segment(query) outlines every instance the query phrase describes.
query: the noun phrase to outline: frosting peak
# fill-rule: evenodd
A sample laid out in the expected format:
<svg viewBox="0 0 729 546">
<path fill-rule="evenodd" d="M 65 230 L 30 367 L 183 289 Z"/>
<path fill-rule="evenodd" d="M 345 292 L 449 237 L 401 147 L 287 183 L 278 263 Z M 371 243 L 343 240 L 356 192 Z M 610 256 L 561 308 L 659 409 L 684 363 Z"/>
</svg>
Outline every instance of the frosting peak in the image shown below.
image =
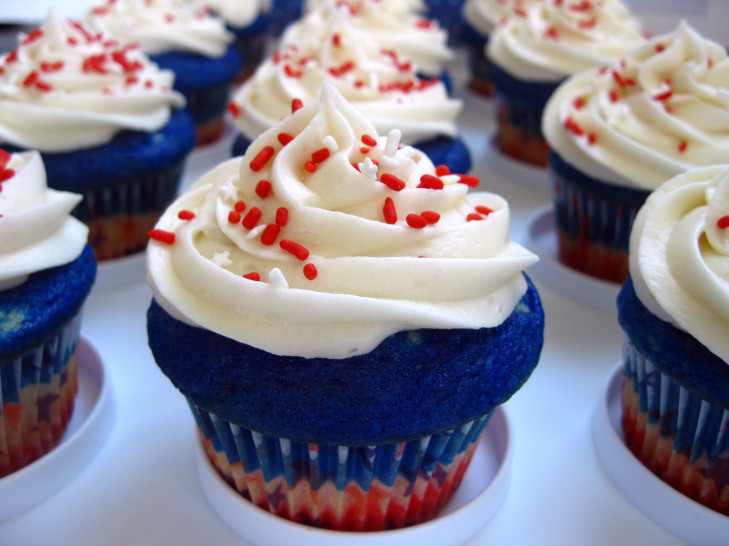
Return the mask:
<svg viewBox="0 0 729 546">
<path fill-rule="evenodd" d="M 421 328 L 477 328 L 497 326 L 509 315 L 526 288 L 521 272 L 537 258 L 508 239 L 509 207 L 501 197 L 488 193 L 466 193 L 474 178 L 436 169 L 422 152 L 400 144 L 400 134 L 393 129 L 386 138 L 378 136 L 375 128 L 326 81 L 318 97 L 257 139 L 243 157 L 226 162 L 201 178 L 167 210 L 157 225 L 156 240 L 148 246 L 148 273 L 157 300 L 173 316 L 278 355 L 343 358 L 368 352 L 393 332 Z"/>
</svg>

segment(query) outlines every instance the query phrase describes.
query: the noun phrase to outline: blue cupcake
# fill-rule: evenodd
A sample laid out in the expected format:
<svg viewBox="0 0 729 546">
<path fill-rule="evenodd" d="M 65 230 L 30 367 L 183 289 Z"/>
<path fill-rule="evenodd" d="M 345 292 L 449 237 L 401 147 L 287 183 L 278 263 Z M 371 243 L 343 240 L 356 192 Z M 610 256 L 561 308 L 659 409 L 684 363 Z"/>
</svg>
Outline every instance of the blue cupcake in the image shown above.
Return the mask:
<svg viewBox="0 0 729 546">
<path fill-rule="evenodd" d="M 47 189 L 41 156 L 36 153 L 10 154 L 0 149 L 0 229 L 5 236 L 0 244 L 0 403 L 0 478 L 21 469 L 53 449 L 61 439 L 71 415 L 77 390 L 77 370 L 76 349 L 80 331 L 81 309 L 95 279 L 96 265 L 92 249 L 86 242 L 87 227 L 70 216 L 70 211 L 82 197 Z"/>
<path fill-rule="evenodd" d="M 251 144 L 246 154 L 215 167 L 175 201 L 158 223 L 148 250 L 148 269 L 155 299 L 148 312 L 149 344 L 157 364 L 188 399 L 207 453 L 221 475 L 244 497 L 277 515 L 306 524 L 349 530 L 379 530 L 415 524 L 435 517 L 459 483 L 493 410 L 523 385 L 537 364 L 543 341 L 544 314 L 535 288 L 522 272 L 536 257 L 508 240 L 508 205 L 495 194 L 469 192 L 461 177 L 437 170 L 422 152 L 400 144 L 394 135 L 378 139 L 375 128 L 326 81 L 316 101 L 297 110 Z"/>
</svg>

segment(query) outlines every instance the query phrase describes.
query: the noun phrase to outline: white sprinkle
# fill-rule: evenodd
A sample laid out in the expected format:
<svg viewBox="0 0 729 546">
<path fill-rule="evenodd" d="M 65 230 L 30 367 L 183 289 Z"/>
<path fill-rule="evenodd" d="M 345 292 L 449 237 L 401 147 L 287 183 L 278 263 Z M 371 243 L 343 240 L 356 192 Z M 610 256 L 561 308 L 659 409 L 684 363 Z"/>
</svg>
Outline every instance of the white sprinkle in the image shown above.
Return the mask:
<svg viewBox="0 0 729 546">
<path fill-rule="evenodd" d="M 333 136 L 329 135 L 322 140 L 323 146 L 327 148 L 332 154 L 338 151 L 339 148 L 337 143 Z"/>
<path fill-rule="evenodd" d="M 440 175 L 440 179 L 445 183 L 443 184 L 455 184 L 459 183 L 460 179 L 460 176 L 456 174 L 450 174 L 441 176 Z"/>
<path fill-rule="evenodd" d="M 380 163 L 382 167 L 391 170 L 397 169 L 400 165 L 400 161 L 393 157 L 383 155 L 380 159 Z"/>
<path fill-rule="evenodd" d="M 234 201 L 237 200 L 237 189 L 234 185 L 232 179 L 226 182 L 219 190 L 223 200 L 230 200 Z"/>
<path fill-rule="evenodd" d="M 266 226 L 265 224 L 260 224 L 249 231 L 247 235 L 246 234 L 245 239 L 251 239 L 256 237 L 260 234 L 265 230 Z"/>
<path fill-rule="evenodd" d="M 282 288 L 290 288 L 281 270 L 277 268 L 274 268 L 269 271 L 268 278 L 270 283 L 275 286 Z"/>
<path fill-rule="evenodd" d="M 215 252 L 211 260 L 214 265 L 221 267 L 227 267 L 234 263 L 230 259 L 230 254 L 228 250 L 221 252 Z"/>
<path fill-rule="evenodd" d="M 392 129 L 388 134 L 388 135 L 384 150 L 384 155 L 394 157 L 397 151 L 400 144 L 401 136 L 401 131 L 398 129 Z"/>
<path fill-rule="evenodd" d="M 376 180 L 377 176 L 378 167 L 368 156 L 363 162 L 358 165 L 361 173 L 368 177 L 368 178 L 372 180 Z"/>
</svg>

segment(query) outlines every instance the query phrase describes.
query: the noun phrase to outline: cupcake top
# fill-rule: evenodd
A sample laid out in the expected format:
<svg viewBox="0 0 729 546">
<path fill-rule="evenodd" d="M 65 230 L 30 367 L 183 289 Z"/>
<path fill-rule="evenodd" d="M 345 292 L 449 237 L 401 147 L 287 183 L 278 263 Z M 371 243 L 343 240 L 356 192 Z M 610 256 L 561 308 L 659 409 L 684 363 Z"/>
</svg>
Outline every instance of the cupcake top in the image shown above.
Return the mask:
<svg viewBox="0 0 729 546">
<path fill-rule="evenodd" d="M 30 274 L 68 263 L 79 257 L 87 242 L 88 228 L 69 214 L 81 199 L 81 195 L 49 189 L 46 184 L 46 174 L 42 160 L 38 151 L 12 154 L 0 149 L 0 291 L 17 286 L 25 282 Z"/>
<path fill-rule="evenodd" d="M 690 170 L 666 182 L 653 191 L 637 216 L 631 233 L 630 248 L 630 272 L 636 293 L 641 302 L 653 315 L 687 332 L 725 362 L 729 363 L 729 262 L 729 165 L 720 165 Z"/>
<path fill-rule="evenodd" d="M 475 178 L 436 169 L 422 152 L 400 144 L 397 130 L 379 138 L 373 125 L 342 97 L 331 83 L 325 82 L 317 100 L 297 110 L 251 144 L 245 156 L 228 161 L 204 176 L 170 206 L 158 223 L 148 247 L 148 275 L 156 300 L 174 317 L 276 355 L 341 358 L 367 353 L 394 332 L 419 328 L 474 329 L 497 326 L 509 316 L 527 287 L 522 272 L 537 257 L 508 239 L 509 209 L 503 197 L 483 192 L 466 194 L 469 186 L 479 183 Z"/>
<path fill-rule="evenodd" d="M 306 104 L 311 103 L 325 80 L 330 81 L 345 98 L 370 119 L 379 133 L 386 134 L 395 127 L 401 130 L 403 140 L 410 144 L 440 135 L 453 137 L 457 135 L 456 120 L 462 106 L 461 101 L 449 99 L 444 83 L 438 80 L 418 78 L 414 64 L 400 57 L 393 51 L 383 50 L 373 37 L 352 25 L 351 20 L 334 11 L 320 26 L 313 30 L 296 46 L 290 45 L 281 50 L 259 67 L 254 76 L 248 79 L 234 96 L 230 109 L 234 114 L 234 123 L 245 136 L 252 140 L 291 113 L 292 100 L 297 99 Z"/>
<path fill-rule="evenodd" d="M 220 57 L 224 55 L 228 46 L 233 42 L 234 36 L 226 30 L 222 19 L 211 14 L 207 9 L 197 7 L 181 0 L 109 0 L 104 4 L 91 8 L 86 17 L 88 24 L 95 29 L 123 43 L 137 43 L 147 55 L 154 55 L 170 52 L 185 52 L 210 57 Z"/>
<path fill-rule="evenodd" d="M 159 69 L 135 46 L 123 46 L 115 41 L 94 33 L 82 23 L 60 18 L 51 13 L 40 27 L 21 37 L 18 45 L 14 50 L 0 58 L 0 141 L 26 148 L 50 152 L 59 152 L 105 144 L 117 133 L 124 130 L 155 131 L 169 121 L 171 108 L 184 106 L 184 97 L 171 90 L 174 74 Z"/>
<path fill-rule="evenodd" d="M 336 11 L 348 17 L 352 26 L 369 34 L 385 50 L 393 51 L 399 56 L 413 61 L 422 73 L 431 76 L 440 76 L 444 71 L 445 64 L 454 58 L 447 46 L 448 34 L 436 23 L 412 12 L 412 3 L 399 1 L 363 0 L 320 0 L 309 5 L 304 17 L 287 28 L 280 39 L 283 47 L 290 45 L 296 46 L 307 41 L 309 36 L 313 33 Z"/>
<path fill-rule="evenodd" d="M 463 6 L 463 16 L 470 26 L 485 36 L 489 35 L 496 26 L 505 19 L 520 12 L 525 12 L 529 6 L 543 0 L 467 0 Z"/>
<path fill-rule="evenodd" d="M 559 82 L 568 76 L 595 66 L 606 66 L 620 59 L 635 47 L 645 41 L 639 25 L 620 0 L 543 0 L 515 10 L 491 33 L 487 47 L 487 56 L 502 69 L 517 79 L 535 82 Z"/>
<path fill-rule="evenodd" d="M 240 28 L 245 27 L 254 22 L 261 13 L 268 13 L 271 8 L 271 0 L 191 0 L 191 3 L 200 8 L 212 10 L 217 15 L 232 26 Z"/>
<path fill-rule="evenodd" d="M 549 146 L 566 161 L 588 175 L 613 184 L 652 190 L 668 179 L 693 167 L 725 163 L 729 154 L 729 61 L 723 47 L 701 36 L 683 21 L 675 31 L 652 39 L 634 50 L 621 61 L 607 69 L 585 71 L 566 80 L 550 98 L 543 115 L 542 128 Z"/>
</svg>

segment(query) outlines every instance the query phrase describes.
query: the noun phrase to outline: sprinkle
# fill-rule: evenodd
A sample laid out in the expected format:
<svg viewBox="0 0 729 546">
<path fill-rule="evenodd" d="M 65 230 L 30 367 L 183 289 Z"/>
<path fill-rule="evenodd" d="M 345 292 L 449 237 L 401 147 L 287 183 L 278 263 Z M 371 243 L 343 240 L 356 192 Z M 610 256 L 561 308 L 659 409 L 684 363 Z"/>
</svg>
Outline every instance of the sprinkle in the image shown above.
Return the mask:
<svg viewBox="0 0 729 546">
<path fill-rule="evenodd" d="M 377 145 L 377 141 L 372 137 L 366 134 L 362 136 L 361 140 L 364 144 L 368 146 L 373 147 Z"/>
<path fill-rule="evenodd" d="M 659 53 L 663 52 L 666 48 L 666 45 L 660 44 L 656 44 L 655 47 L 655 51 Z"/>
<path fill-rule="evenodd" d="M 573 102 L 573 104 L 574 108 L 579 110 L 580 109 L 585 105 L 585 98 L 583 97 L 577 97 Z"/>
<path fill-rule="evenodd" d="M 354 163 L 350 163 L 353 168 L 358 172 L 360 172 L 360 168 L 359 168 L 358 164 Z"/>
<path fill-rule="evenodd" d="M 271 184 L 268 180 L 260 180 L 257 184 L 255 188 L 255 193 L 262 199 L 266 198 L 269 194 L 271 190 Z"/>
<path fill-rule="evenodd" d="M 493 209 L 490 208 L 483 205 L 476 205 L 475 210 L 479 213 L 484 215 L 487 216 L 494 212 Z"/>
<path fill-rule="evenodd" d="M 35 85 L 36 89 L 37 89 L 42 92 L 48 92 L 52 90 L 52 86 L 46 82 L 42 81 L 38 81 Z"/>
<path fill-rule="evenodd" d="M 441 218 L 440 214 L 434 211 L 425 211 L 420 214 L 421 217 L 425 219 L 428 224 L 433 224 L 437 223 L 440 219 Z"/>
<path fill-rule="evenodd" d="M 312 160 L 315 163 L 320 163 L 328 159 L 330 155 L 330 151 L 326 148 L 322 148 L 317 150 L 311 154 Z"/>
<path fill-rule="evenodd" d="M 261 236 L 261 242 L 266 245 L 272 245 L 275 241 L 280 233 L 281 227 L 276 224 L 268 224 L 265 228 Z"/>
<path fill-rule="evenodd" d="M 377 178 L 378 165 L 368 157 L 369 158 L 365 158 L 363 162 L 359 164 L 360 172 L 369 178 L 369 179 L 374 180 Z"/>
<path fill-rule="evenodd" d="M 369 153 L 370 149 L 370 148 L 365 146 L 361 146 L 359 150 L 362 154 L 366 154 Z"/>
<path fill-rule="evenodd" d="M 394 170 L 400 166 L 400 161 L 394 157 L 383 155 L 380 159 L 380 163 L 384 169 Z"/>
<path fill-rule="evenodd" d="M 11 154 L 5 150 L 0 148 L 0 167 L 4 168 L 7 164 L 11 158 Z"/>
<path fill-rule="evenodd" d="M 397 215 L 395 207 L 394 202 L 389 196 L 385 200 L 383 208 L 383 213 L 386 224 L 395 224 L 397 221 Z"/>
<path fill-rule="evenodd" d="M 301 99 L 296 98 L 292 100 L 291 108 L 292 110 L 292 114 L 298 110 L 303 107 L 303 103 Z"/>
<path fill-rule="evenodd" d="M 62 69 L 64 65 L 64 61 L 57 61 L 59 62 L 52 63 L 46 62 L 42 62 L 40 66 L 43 72 L 54 72 Z"/>
<path fill-rule="evenodd" d="M 0 183 L 1 183 L 11 178 L 15 175 L 15 171 L 12 169 L 4 169 L 4 170 L 0 172 Z"/>
<path fill-rule="evenodd" d="M 258 153 L 250 163 L 250 169 L 256 172 L 262 169 L 266 164 L 273 156 L 275 152 L 272 146 L 266 146 Z"/>
<path fill-rule="evenodd" d="M 688 145 L 686 141 L 681 141 L 679 144 L 678 148 L 679 152 L 683 153 L 684 152 L 686 151 Z"/>
<path fill-rule="evenodd" d="M 401 138 L 401 131 L 398 129 L 392 129 L 388 134 L 388 135 L 384 150 L 384 154 L 387 156 L 393 156 L 396 154 Z"/>
<path fill-rule="evenodd" d="M 480 183 L 480 179 L 477 177 L 469 175 L 460 175 L 459 183 L 464 184 L 469 187 L 477 187 Z"/>
<path fill-rule="evenodd" d="M 389 173 L 385 173 L 380 177 L 380 182 L 381 182 L 391 189 L 398 192 L 405 188 L 405 182 L 396 176 Z"/>
<path fill-rule="evenodd" d="M 175 233 L 167 231 L 160 229 L 153 229 L 148 232 L 149 239 L 150 238 L 166 244 L 172 245 L 175 241 Z"/>
<path fill-rule="evenodd" d="M 260 281 L 260 274 L 256 272 L 253 272 L 242 275 L 243 278 L 254 281 Z"/>
<path fill-rule="evenodd" d="M 425 227 L 428 223 L 426 219 L 422 216 L 417 214 L 408 214 L 406 217 L 406 221 L 409 226 L 416 229 L 421 229 Z"/>
<path fill-rule="evenodd" d="M 246 240 L 252 240 L 258 237 L 264 231 L 266 226 L 265 224 L 261 224 L 256 226 L 248 232 L 248 233 L 245 237 Z"/>
<path fill-rule="evenodd" d="M 315 172 L 317 169 L 316 164 L 312 161 L 306 161 L 304 165 L 305 170 L 311 173 Z"/>
<path fill-rule="evenodd" d="M 545 32 L 545 36 L 552 39 L 552 40 L 557 41 L 559 40 L 559 34 L 558 30 L 554 27 L 550 25 Z"/>
<path fill-rule="evenodd" d="M 229 102 L 227 106 L 227 110 L 235 117 L 239 117 L 242 112 L 241 108 L 237 103 L 233 102 Z"/>
<path fill-rule="evenodd" d="M 23 86 L 28 87 L 34 86 L 37 81 L 38 81 L 39 77 L 39 73 L 36 69 L 27 76 L 23 82 Z"/>
<path fill-rule="evenodd" d="M 336 48 L 337 47 L 341 45 L 341 38 L 339 34 L 334 34 L 332 37 L 332 46 L 333 44 Z"/>
<path fill-rule="evenodd" d="M 302 76 L 303 75 L 303 71 L 299 70 L 296 69 L 289 64 L 284 65 L 284 70 L 287 76 L 291 78 L 298 78 Z M 292 113 L 296 110 L 292 108 Z"/>
<path fill-rule="evenodd" d="M 483 220 L 483 218 L 480 214 L 476 213 L 469 213 L 466 218 L 467 223 L 468 222 L 473 221 L 479 221 Z"/>
<path fill-rule="evenodd" d="M 316 278 L 318 273 L 317 269 L 315 265 L 311 263 L 307 263 L 303 268 L 303 272 L 305 277 L 309 280 L 312 280 Z"/>
<path fill-rule="evenodd" d="M 332 135 L 328 135 L 322 140 L 322 144 L 332 153 L 338 152 L 339 147 L 336 141 Z"/>
<path fill-rule="evenodd" d="M 582 29 L 589 29 L 595 27 L 597 23 L 597 16 L 593 16 L 591 19 L 583 20 L 579 21 L 578 26 Z"/>
<path fill-rule="evenodd" d="M 279 207 L 276 212 L 275 223 L 281 227 L 286 226 L 288 219 L 288 209 L 284 207 Z"/>
<path fill-rule="evenodd" d="M 720 229 L 726 229 L 729 225 L 729 215 L 724 215 L 726 216 L 723 216 L 717 220 L 717 227 Z"/>
<path fill-rule="evenodd" d="M 619 101 L 619 96 L 616 90 L 614 89 L 610 89 L 609 93 L 609 97 L 610 101 L 614 103 Z"/>
<path fill-rule="evenodd" d="M 589 145 L 594 145 L 596 142 L 597 141 L 597 137 L 595 133 L 591 132 L 587 134 L 587 141 Z"/>
<path fill-rule="evenodd" d="M 285 146 L 292 141 L 294 137 L 286 133 L 280 133 L 277 137 L 278 141 L 283 145 L 281 146 Z"/>
<path fill-rule="evenodd" d="M 195 213 L 189 210 L 181 210 L 178 214 L 178 218 L 182 220 L 191 220 L 195 218 Z"/>
<path fill-rule="evenodd" d="M 435 172 L 438 177 L 448 175 L 450 174 L 450 170 L 448 166 L 444 165 L 438 165 L 436 168 Z"/>
<path fill-rule="evenodd" d="M 420 184 L 416 187 L 421 188 L 439 190 L 443 189 L 444 185 L 443 181 L 439 178 L 433 175 L 429 174 L 425 174 L 420 177 Z"/>
<path fill-rule="evenodd" d="M 246 207 L 246 203 L 244 201 L 240 200 L 234 204 L 234 209 L 238 212 L 242 212 L 244 211 Z"/>
<path fill-rule="evenodd" d="M 278 287 L 283 288 L 288 288 L 289 286 L 281 270 L 277 268 L 274 268 L 269 271 L 268 277 L 271 284 Z"/>
<path fill-rule="evenodd" d="M 229 212 L 228 217 L 228 222 L 232 224 L 236 224 L 241 221 L 241 213 L 235 210 L 233 210 Z"/>
<path fill-rule="evenodd" d="M 96 55 L 92 55 L 86 58 L 83 63 L 82 68 L 84 72 L 94 72 L 102 74 L 106 74 L 107 70 L 104 66 L 108 56 L 104 53 Z"/>
<path fill-rule="evenodd" d="M 573 119 L 573 118 L 569 117 L 565 120 L 564 125 L 565 129 L 579 136 L 584 135 L 584 131 L 580 125 Z"/>
<path fill-rule="evenodd" d="M 226 250 L 221 252 L 215 252 L 211 260 L 212 263 L 220 267 L 226 267 L 232 265 L 233 262 L 230 258 L 230 252 Z"/>
<path fill-rule="evenodd" d="M 286 239 L 280 240 L 279 246 L 284 250 L 288 252 L 300 260 L 303 261 L 307 259 L 309 255 L 309 251 L 303 246 L 297 243 Z"/>
<path fill-rule="evenodd" d="M 659 101 L 665 101 L 671 98 L 673 94 L 672 90 L 669 90 L 654 96 L 653 99 Z"/>
<path fill-rule="evenodd" d="M 247 229 L 251 229 L 256 226 L 262 215 L 261 210 L 256 207 L 252 207 L 248 212 L 242 221 L 242 225 Z"/>
</svg>

